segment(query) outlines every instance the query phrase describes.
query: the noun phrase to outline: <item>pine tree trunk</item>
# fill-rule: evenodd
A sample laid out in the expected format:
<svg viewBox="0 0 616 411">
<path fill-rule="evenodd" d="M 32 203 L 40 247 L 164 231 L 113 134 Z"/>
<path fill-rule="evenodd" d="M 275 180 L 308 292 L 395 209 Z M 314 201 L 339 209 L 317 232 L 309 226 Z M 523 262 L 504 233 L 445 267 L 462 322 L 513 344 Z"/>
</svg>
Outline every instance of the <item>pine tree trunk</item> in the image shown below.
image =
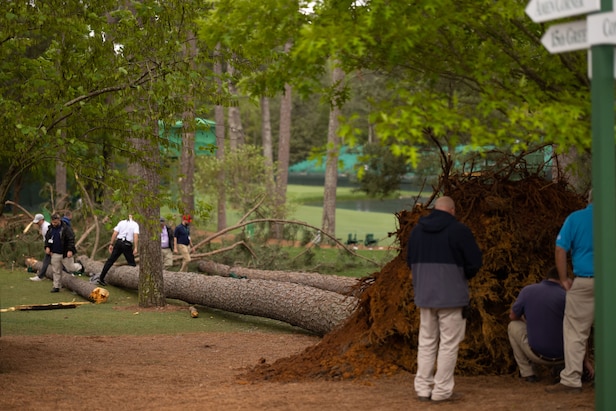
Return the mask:
<svg viewBox="0 0 616 411">
<path fill-rule="evenodd" d="M 327 153 L 324 191 L 323 208 L 322 231 L 335 238 L 336 193 L 337 188 L 338 166 L 339 153 L 341 141 L 338 135 L 339 121 L 339 117 L 341 113 L 340 105 L 334 98 L 330 104 L 330 113 L 329 117 Z M 332 86 L 339 91 L 342 87 L 341 83 L 344 78 L 344 71 L 339 67 L 335 65 L 332 75 Z"/>
<path fill-rule="evenodd" d="M 187 110 L 183 116 L 182 140 L 181 149 L 180 167 L 181 171 L 180 181 L 181 199 L 183 210 L 180 211 L 184 214 L 189 214 L 193 212 L 195 203 L 194 196 L 194 179 L 195 157 L 195 119 L 193 110 Z"/>
<path fill-rule="evenodd" d="M 235 100 L 230 106 L 228 110 L 230 149 L 233 151 L 244 144 L 244 134 L 239 106 L 239 98 L 237 89 L 235 84 L 233 81 L 229 81 L 229 92 Z M 228 72 L 230 77 L 233 77 L 234 72 L 234 68 L 232 64 L 227 65 Z"/>
<path fill-rule="evenodd" d="M 328 333 L 350 316 L 357 303 L 356 297 L 348 297 L 332 292 L 292 283 L 262 280 L 239 279 L 193 273 L 186 273 L 163 271 L 166 297 L 180 300 L 190 303 L 241 314 L 258 316 L 282 321 L 320 335 Z M 135 289 L 139 286 L 138 267 L 122 266 L 113 266 L 106 276 L 106 282 L 115 286 L 131 289 Z M 79 261 L 88 272 L 101 272 L 103 263 L 82 256 Z"/>
<path fill-rule="evenodd" d="M 83 281 L 83 277 L 75 276 L 65 273 L 63 273 L 61 281 L 62 287 L 69 289 L 85 299 L 98 303 L 106 302 L 109 294 L 107 290 L 101 289 L 99 286 L 88 281 Z M 37 272 L 42 268 L 42 261 L 36 261 L 34 264 L 26 264 L 33 268 Z M 49 279 L 53 279 L 53 274 L 51 265 L 49 265 L 44 276 Z"/>
<path fill-rule="evenodd" d="M 144 156 L 144 160 L 136 166 L 136 170 L 143 185 L 143 189 L 135 191 L 135 208 L 146 221 L 138 221 L 140 230 L 138 238 L 138 249 L 140 258 L 138 282 L 138 299 L 140 307 L 163 307 L 166 303 L 162 270 L 162 253 L 160 244 L 160 200 L 159 196 L 160 176 L 156 167 L 160 162 L 160 151 L 157 145 L 152 144 L 146 137 L 137 140 L 137 148 Z M 156 120 L 152 120 L 155 125 L 155 129 L 158 130 Z"/>
<path fill-rule="evenodd" d="M 286 197 L 288 181 L 288 171 L 290 159 L 291 123 L 292 113 L 292 88 L 290 84 L 285 84 L 284 89 L 280 104 L 279 137 L 276 178 L 275 215 L 276 218 L 284 218 L 284 207 L 286 203 Z M 276 238 L 282 239 L 283 228 L 279 223 L 272 228 Z M 285 45 L 284 49 L 285 53 L 289 52 L 293 43 L 289 40 Z"/>
<path fill-rule="evenodd" d="M 66 164 L 61 160 L 62 154 L 65 154 L 66 150 L 65 148 L 60 148 L 56 159 L 55 176 L 55 202 L 54 211 L 62 210 L 66 208 L 69 204 L 67 200 L 67 173 Z"/>
<path fill-rule="evenodd" d="M 262 96 L 261 99 L 262 135 L 263 155 L 265 159 L 266 175 L 266 190 L 268 198 L 273 198 L 275 194 L 274 162 L 273 153 L 273 147 L 271 123 L 270 108 L 270 101 L 268 97 Z"/>
<path fill-rule="evenodd" d="M 196 119 L 194 88 L 191 84 L 184 98 L 186 109 L 183 114 L 183 119 L 181 157 L 181 185 L 180 183 L 182 205 L 184 209 L 181 212 L 189 214 L 194 213 L 195 207 L 194 182 L 195 162 Z M 194 36 L 190 31 L 186 33 L 187 39 L 184 52 L 187 61 L 190 62 L 191 70 L 195 70 L 194 62 L 198 53 Z"/>
<path fill-rule="evenodd" d="M 214 69 L 215 79 L 217 86 L 218 100 L 215 109 L 215 117 L 216 127 L 215 131 L 217 148 L 216 153 L 217 160 L 222 162 L 225 157 L 225 123 L 224 108 L 221 103 L 223 93 L 222 80 L 222 64 L 220 50 L 220 43 L 215 47 L 215 58 Z M 221 184 L 218 192 L 217 205 L 217 232 L 225 229 L 227 225 L 226 218 L 226 194 L 224 184 Z M 224 171 L 222 168 L 218 177 L 219 181 L 224 181 L 225 177 Z"/>
<path fill-rule="evenodd" d="M 237 266 L 234 267 L 205 260 L 201 260 L 198 264 L 199 270 L 208 274 L 229 277 L 244 277 L 248 279 L 255 279 L 284 282 L 289 282 L 308 286 L 345 295 L 351 293 L 354 286 L 358 284 L 358 280 L 354 278 L 308 272 L 300 272 L 278 271 L 253 269 Z"/>
</svg>

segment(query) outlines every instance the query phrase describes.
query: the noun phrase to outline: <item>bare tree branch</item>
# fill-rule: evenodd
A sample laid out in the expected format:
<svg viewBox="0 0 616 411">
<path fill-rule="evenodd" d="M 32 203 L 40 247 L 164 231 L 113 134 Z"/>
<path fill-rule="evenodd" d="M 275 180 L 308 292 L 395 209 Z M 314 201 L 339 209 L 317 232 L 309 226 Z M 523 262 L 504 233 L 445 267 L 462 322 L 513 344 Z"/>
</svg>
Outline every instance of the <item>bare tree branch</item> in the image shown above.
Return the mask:
<svg viewBox="0 0 616 411">
<path fill-rule="evenodd" d="M 263 223 L 270 223 L 287 224 L 298 225 L 311 228 L 317 231 L 321 231 L 320 228 L 311 225 L 301 221 L 278 219 L 265 218 L 263 219 L 257 219 L 240 222 L 232 226 L 225 228 L 225 229 L 213 234 L 196 244 L 194 247 L 196 249 L 227 233 L 233 231 L 250 224 Z M 329 238 L 350 254 L 364 260 L 368 261 L 376 266 L 380 266 L 379 263 L 371 259 L 358 254 L 339 241 L 339 240 L 325 232 L 321 233 Z"/>
</svg>

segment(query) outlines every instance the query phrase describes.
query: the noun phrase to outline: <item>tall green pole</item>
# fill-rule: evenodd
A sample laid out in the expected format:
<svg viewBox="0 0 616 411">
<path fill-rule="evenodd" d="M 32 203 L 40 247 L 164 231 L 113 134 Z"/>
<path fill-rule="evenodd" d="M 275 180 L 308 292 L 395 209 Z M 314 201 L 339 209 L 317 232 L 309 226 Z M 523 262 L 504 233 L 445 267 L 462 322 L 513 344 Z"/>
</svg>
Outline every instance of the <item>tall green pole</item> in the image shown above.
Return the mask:
<svg viewBox="0 0 616 411">
<path fill-rule="evenodd" d="M 616 151 L 614 129 L 614 45 L 609 45 L 592 46 L 592 69 L 591 92 L 592 114 L 592 160 L 594 252 L 595 276 L 595 357 L 596 361 L 595 396 L 596 410 L 616 411 L 616 394 L 613 389 L 616 385 L 616 260 L 614 256 L 616 252 Z M 612 11 L 612 0 L 601 0 L 601 12 Z"/>
</svg>

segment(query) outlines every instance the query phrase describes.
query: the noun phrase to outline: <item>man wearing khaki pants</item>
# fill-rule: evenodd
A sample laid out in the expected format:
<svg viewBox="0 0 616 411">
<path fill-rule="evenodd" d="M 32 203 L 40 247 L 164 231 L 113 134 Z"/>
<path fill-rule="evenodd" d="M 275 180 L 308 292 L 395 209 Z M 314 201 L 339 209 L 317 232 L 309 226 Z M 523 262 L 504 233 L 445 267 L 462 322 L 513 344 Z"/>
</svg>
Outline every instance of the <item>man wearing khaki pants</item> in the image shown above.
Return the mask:
<svg viewBox="0 0 616 411">
<path fill-rule="evenodd" d="M 181 224 L 177 226 L 174 232 L 174 253 L 179 253 L 182 257 L 182 264 L 179 272 L 186 272 L 188 269 L 188 265 L 191 260 L 190 253 L 192 246 L 193 248 L 192 242 L 190 236 L 190 231 L 189 226 L 191 222 L 191 215 L 183 215 Z"/>
<path fill-rule="evenodd" d="M 560 375 L 560 383 L 548 386 L 545 391 L 552 393 L 559 393 L 564 392 L 573 393 L 582 391 L 582 378 L 584 361 L 587 345 L 594 319 L 594 262 L 592 189 L 588 197 L 588 204 L 586 208 L 571 213 L 565 220 L 556 240 L 555 259 L 561 283 L 567 292 L 563 328 L 565 365 Z M 567 253 L 571 253 L 574 281 L 568 276 L 567 263 Z"/>
</svg>

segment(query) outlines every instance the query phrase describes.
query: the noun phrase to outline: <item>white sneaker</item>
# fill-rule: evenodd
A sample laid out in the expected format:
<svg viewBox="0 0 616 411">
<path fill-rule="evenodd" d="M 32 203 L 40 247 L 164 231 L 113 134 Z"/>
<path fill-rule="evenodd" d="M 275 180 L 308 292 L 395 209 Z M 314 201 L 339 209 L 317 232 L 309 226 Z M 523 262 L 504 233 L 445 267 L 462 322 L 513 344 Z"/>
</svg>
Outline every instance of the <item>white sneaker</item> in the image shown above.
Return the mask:
<svg viewBox="0 0 616 411">
<path fill-rule="evenodd" d="M 34 277 L 30 277 L 29 280 L 34 281 L 43 281 L 43 279 L 37 276 L 32 276 Z"/>
</svg>

